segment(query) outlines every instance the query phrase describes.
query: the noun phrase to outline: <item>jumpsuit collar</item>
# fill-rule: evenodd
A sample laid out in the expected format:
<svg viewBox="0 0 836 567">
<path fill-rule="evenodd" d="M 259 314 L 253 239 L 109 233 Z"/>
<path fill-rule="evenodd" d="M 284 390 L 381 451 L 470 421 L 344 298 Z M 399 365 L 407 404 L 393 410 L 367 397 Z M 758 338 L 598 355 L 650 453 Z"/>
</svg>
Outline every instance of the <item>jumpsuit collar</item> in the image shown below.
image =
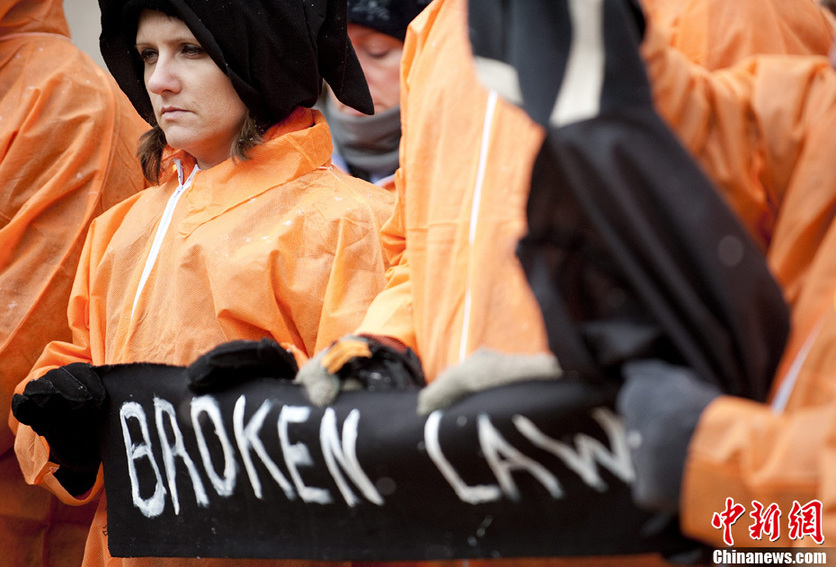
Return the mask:
<svg viewBox="0 0 836 567">
<path fill-rule="evenodd" d="M 332 150 L 330 134 L 327 124 L 319 111 L 299 107 L 287 119 L 269 129 L 264 136 L 264 141 L 249 152 L 250 159 L 244 161 L 229 159 L 201 173 L 194 181 L 194 187 L 184 198 L 188 208 L 177 230 L 184 236 L 191 234 L 196 228 L 229 210 L 269 190 L 317 169 L 330 166 L 330 158 Z M 171 156 L 183 158 L 180 151 Z"/>
</svg>

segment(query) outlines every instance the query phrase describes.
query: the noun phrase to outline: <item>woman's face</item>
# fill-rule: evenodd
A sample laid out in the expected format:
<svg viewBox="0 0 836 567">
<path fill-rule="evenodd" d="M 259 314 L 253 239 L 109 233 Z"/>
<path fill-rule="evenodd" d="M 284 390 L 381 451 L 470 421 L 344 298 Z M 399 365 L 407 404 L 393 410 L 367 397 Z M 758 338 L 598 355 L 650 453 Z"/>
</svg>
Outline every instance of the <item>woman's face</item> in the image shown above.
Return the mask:
<svg viewBox="0 0 836 567">
<path fill-rule="evenodd" d="M 349 23 L 347 27 L 348 35 L 366 77 L 376 113 L 395 107 L 399 104 L 399 94 L 400 64 L 404 45 L 402 41 L 364 26 Z M 331 99 L 339 110 L 350 114 L 363 115 L 358 111 L 341 103 L 331 93 Z"/>
<path fill-rule="evenodd" d="M 184 150 L 195 158 L 202 169 L 208 169 L 230 157 L 232 144 L 239 132 L 247 113 L 247 108 L 238 96 L 229 79 L 202 48 L 184 22 L 157 11 L 143 10 L 140 16 L 135 47 L 144 63 L 144 79 L 157 122 L 165 134 L 168 144 L 174 148 Z"/>
</svg>

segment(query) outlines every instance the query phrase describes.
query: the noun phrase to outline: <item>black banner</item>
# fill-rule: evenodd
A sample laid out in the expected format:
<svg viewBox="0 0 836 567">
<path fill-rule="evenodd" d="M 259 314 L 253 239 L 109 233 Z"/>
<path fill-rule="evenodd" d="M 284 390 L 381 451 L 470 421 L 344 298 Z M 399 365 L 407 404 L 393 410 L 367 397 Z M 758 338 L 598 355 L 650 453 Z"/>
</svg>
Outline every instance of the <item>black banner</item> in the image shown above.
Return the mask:
<svg viewBox="0 0 836 567">
<path fill-rule="evenodd" d="M 338 560 L 398 560 L 623 554 L 680 547 L 679 537 L 653 533 L 654 518 L 631 505 L 628 483 L 634 478 L 625 431 L 611 409 L 614 391 L 571 380 L 522 383 L 472 395 L 450 409 L 425 416 L 416 415 L 416 392 L 345 392 L 331 408 L 311 407 L 300 387 L 273 379 L 257 379 L 213 395 L 195 395 L 188 389 L 183 368 L 156 365 L 129 365 L 101 368 L 109 396 L 108 416 L 102 435 L 110 552 L 115 556 L 245 557 Z"/>
</svg>

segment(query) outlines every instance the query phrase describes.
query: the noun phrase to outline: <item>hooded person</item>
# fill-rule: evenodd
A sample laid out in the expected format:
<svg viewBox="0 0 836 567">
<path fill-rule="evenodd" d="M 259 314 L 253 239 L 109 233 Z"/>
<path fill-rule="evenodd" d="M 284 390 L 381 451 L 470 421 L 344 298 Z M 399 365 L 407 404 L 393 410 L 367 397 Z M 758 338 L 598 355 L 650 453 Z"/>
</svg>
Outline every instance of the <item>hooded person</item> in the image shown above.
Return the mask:
<svg viewBox="0 0 836 567">
<path fill-rule="evenodd" d="M 177 365 L 217 360 L 203 355 L 223 346 L 222 356 L 241 347 L 292 376 L 297 365 L 355 327 L 384 282 L 385 262 L 378 235 L 379 226 L 391 212 L 392 196 L 388 191 L 338 171 L 331 163 L 330 131 L 321 113 L 308 107 L 316 101 L 324 77 L 340 99 L 369 113 L 373 107 L 363 76 L 345 32 L 345 3 L 334 0 L 249 0 L 231 3 L 200 0 L 102 1 L 102 53 L 117 82 L 152 128 L 143 138 L 140 149 L 145 174 L 155 185 L 112 208 L 91 225 L 82 253 L 67 311 L 73 338 L 49 343 L 14 397 L 13 410 L 20 423 L 15 448 L 26 482 L 45 486 L 67 504 L 83 504 L 98 498 L 103 485 L 96 433 L 106 392 L 95 366 L 122 363 L 156 362 Z M 107 498 L 103 494 L 88 534 L 83 567 L 166 565 L 297 565 L 302 562 L 111 557 L 107 543 Z M 223 374 L 209 371 L 201 385 L 222 387 Z"/>
<path fill-rule="evenodd" d="M 7 409 L 17 384 L 24 379 L 48 341 L 72 337 L 65 315 L 76 266 L 89 224 L 95 216 L 145 187 L 140 166 L 135 156 L 137 140 L 147 126 L 109 75 L 72 43 L 61 0 L 7 0 L 0 3 L 0 167 L 0 302 L 0 398 Z M 78 566 L 95 506 L 69 507 L 43 489 L 25 484 L 13 450 L 16 421 L 7 419 L 0 429 L 0 546 L 3 550 L 3 564 L 36 567 Z"/>
<path fill-rule="evenodd" d="M 381 233 L 394 264 L 387 277 L 387 288 L 376 299 L 363 323 L 348 340 L 354 344 L 358 335 L 392 338 L 414 350 L 421 359 L 430 391 L 440 389 L 439 394 L 423 394 L 450 403 L 459 395 L 510 379 L 555 375 L 555 361 L 526 359 L 548 351 L 542 318 L 513 251 L 526 229 L 524 207 L 528 194 L 531 168 L 544 132 L 526 116 L 505 112 L 505 102 L 478 84 L 467 35 L 466 11 L 461 0 L 436 0 L 413 21 L 406 38 L 401 83 L 402 140 L 399 171 L 394 182 L 399 196 L 395 214 Z M 757 15 L 759 26 L 750 35 L 765 39 L 734 47 L 739 28 L 720 25 L 728 3 L 703 0 L 680 3 L 676 29 L 668 18 L 660 26 L 655 15 L 666 11 L 664 2 L 648 1 L 648 15 L 659 38 L 672 47 L 699 42 L 719 27 L 724 33 L 706 49 L 691 54 L 697 63 L 723 66 L 763 48 L 768 38 L 788 38 L 771 51 L 808 54 L 822 52 L 833 32 L 818 6 L 799 0 L 799 17 L 786 20 L 756 0 L 735 3 L 735 22 Z M 741 162 L 711 177 L 758 245 L 765 249 L 772 223 L 770 199 L 742 183 L 747 173 Z M 321 371 L 309 365 L 297 377 L 310 388 L 317 403 L 326 404 L 336 396 L 333 365 Z M 480 353 L 474 362 L 497 370 L 498 380 L 475 379 L 475 373 L 460 365 L 481 349 L 524 358 L 503 361 L 494 353 Z M 700 141 L 699 123 L 687 123 L 693 140 Z M 439 378 L 451 383 L 448 391 Z"/>
<path fill-rule="evenodd" d="M 831 159 L 836 151 L 836 75 L 825 57 L 756 56 L 714 73 L 688 61 L 680 50 L 671 48 L 664 24 L 649 17 L 641 47 L 624 45 L 618 52 L 627 60 L 643 56 L 656 108 L 703 165 L 744 221 L 760 219 L 758 224 L 746 222 L 751 235 L 759 238 L 771 269 L 791 307 L 791 325 L 785 350 L 777 340 L 760 355 L 746 348 L 744 362 L 751 365 L 767 354 L 773 364 L 761 366 L 763 379 L 772 368 L 776 371 L 764 398 L 710 384 L 694 365 L 652 359 L 624 364 L 625 385 L 616 402 L 626 424 L 641 441 L 632 452 L 637 473 L 634 494 L 637 504 L 666 514 L 678 513 L 682 532 L 711 546 L 778 547 L 821 550 L 821 555 L 830 554 L 820 546 L 833 537 L 833 477 L 829 473 L 834 454 L 834 378 L 832 355 L 836 331 L 834 292 L 836 263 L 830 247 L 836 245 L 835 215 L 836 187 Z M 557 179 L 542 153 L 538 162 L 540 191 L 529 209 L 542 237 L 547 219 L 543 187 Z M 763 311 L 760 326 L 751 327 L 746 341 L 774 332 L 782 317 Z M 643 176 L 663 174 L 673 160 L 657 160 L 650 166 L 624 168 Z M 619 160 L 642 152 L 640 134 L 633 133 Z M 734 189 L 748 189 L 749 205 L 736 195 Z M 613 112 L 601 105 L 601 119 L 613 120 Z M 743 256 L 735 254 L 735 264 L 752 255 L 749 243 Z M 571 141 L 571 120 L 559 134 Z M 612 166 L 593 168 L 595 174 L 620 169 Z M 588 135 L 576 137 L 580 147 L 594 139 Z M 692 184 L 699 174 L 681 182 Z M 729 282 L 728 292 L 741 284 Z M 743 286 L 756 282 L 749 275 Z M 560 145 L 550 144 L 555 156 Z M 729 252 L 718 246 L 719 256 Z"/>
<path fill-rule="evenodd" d="M 366 77 L 374 106 L 374 116 L 365 116 L 338 100 L 332 89 L 328 89 L 321 106 L 331 128 L 334 145 L 333 162 L 345 171 L 379 185 L 394 188 L 394 173 L 398 166 L 399 144 L 401 135 L 400 112 L 400 66 L 407 26 L 426 6 L 431 0 L 349 0 L 347 16 L 349 37 Z"/>
<path fill-rule="evenodd" d="M 637 476 L 631 488 L 641 507 L 652 500 L 665 515 L 676 511 L 680 476 L 646 475 L 646 454 L 657 440 L 689 434 L 694 425 L 690 420 L 720 394 L 764 402 L 781 355 L 789 328 L 788 308 L 757 244 L 656 111 L 637 46 L 646 24 L 639 8 L 628 0 L 606 0 L 594 8 L 580 0 L 568 0 L 558 7 L 550 0 L 502 4 L 495 0 L 470 0 L 471 15 L 493 12 L 499 25 L 481 25 L 471 19 L 471 36 L 478 65 L 488 86 L 512 96 L 548 133 L 534 166 L 527 212 L 529 232 L 520 244 L 520 258 L 545 315 L 550 347 L 565 368 L 589 376 L 602 373 L 633 386 L 637 376 L 656 386 L 631 399 L 628 426 L 647 414 L 663 413 L 653 426 L 640 431 L 642 442 L 635 445 Z M 654 456 L 672 469 L 685 457 L 684 446 Z M 683 393 L 689 404 L 673 404 L 658 391 Z M 545 69 L 559 69 L 553 81 L 542 81 Z"/>
<path fill-rule="evenodd" d="M 525 112 L 483 86 L 475 72 L 468 31 L 467 1 L 463 0 L 434 0 L 410 25 L 405 44 L 401 86 L 402 135 L 400 165 L 396 175 L 397 200 L 395 213 L 383 228 L 382 236 L 393 265 L 387 275 L 387 287 L 376 297 L 355 333 L 331 347 L 329 352 L 351 351 L 343 345 L 369 339 L 395 339 L 414 350 L 420 358 L 428 385 L 418 403 L 445 382 L 452 386 L 434 399 L 427 409 L 454 402 L 459 395 L 498 384 L 482 368 L 523 379 L 559 376 L 557 364 L 548 358 L 548 335 L 541 311 L 516 254 L 517 245 L 527 231 L 526 212 L 533 166 L 546 134 Z M 323 405 L 331 403 L 338 394 L 333 376 L 341 376 L 339 367 L 325 363 L 332 358 L 326 353 L 301 368 L 296 379 L 306 385 L 310 398 Z M 543 558 L 467 561 L 468 565 L 556 566 L 561 565 L 613 565 L 612 557 L 597 556 L 580 558 Z M 661 555 L 618 557 L 618 565 L 667 565 Z M 479 371 L 466 369 L 468 364 L 479 359 L 486 362 Z M 761 2 L 746 3 L 750 9 L 758 9 Z"/>
<path fill-rule="evenodd" d="M 666 367 L 635 369 L 619 401 L 627 422 L 647 440 L 646 450 L 636 454 L 637 470 L 654 484 L 678 487 L 665 498 L 645 498 L 648 507 L 678 509 L 684 533 L 713 545 L 748 547 L 775 546 L 814 548 L 836 537 L 833 465 L 836 418 L 836 375 L 833 370 L 833 347 L 836 342 L 836 310 L 834 304 L 836 225 L 836 180 L 831 160 L 836 151 L 836 75 L 827 57 L 758 56 L 714 73 L 689 63 L 679 52 L 670 48 L 651 20 L 640 48 L 659 111 L 722 189 L 736 187 L 767 225 L 766 256 L 791 308 L 791 331 L 766 402 L 761 403 L 729 395 L 716 396 L 708 405 L 695 403 L 701 384 L 691 375 Z M 655 426 L 674 414 L 690 424 L 689 435 L 668 435 Z M 757 530 L 758 505 L 783 518 L 768 535 Z M 743 521 L 732 524 L 737 509 Z M 805 530 L 792 529 L 803 519 Z M 678 455 L 675 464 L 664 455 Z"/>
</svg>

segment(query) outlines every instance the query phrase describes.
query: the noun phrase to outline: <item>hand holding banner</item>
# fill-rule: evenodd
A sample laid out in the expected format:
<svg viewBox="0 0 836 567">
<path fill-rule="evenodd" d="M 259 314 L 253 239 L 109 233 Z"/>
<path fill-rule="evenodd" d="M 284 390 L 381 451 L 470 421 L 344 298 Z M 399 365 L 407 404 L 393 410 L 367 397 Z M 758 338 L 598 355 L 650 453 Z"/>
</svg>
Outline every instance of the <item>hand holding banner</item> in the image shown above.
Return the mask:
<svg viewBox="0 0 836 567">
<path fill-rule="evenodd" d="M 612 409 L 614 387 L 569 380 L 522 383 L 476 393 L 447 410 L 420 417 L 416 412 L 417 392 L 345 392 L 332 407 L 318 408 L 309 404 L 300 386 L 259 378 L 211 395 L 196 395 L 188 388 L 184 368 L 144 364 L 101 368 L 109 396 L 108 414 L 101 440 L 107 491 L 109 547 L 114 556 L 248 557 L 335 560 L 408 560 L 638 553 L 690 545 L 677 535 L 653 533 L 652 516 L 633 507 L 629 489 L 633 473 L 624 428 Z"/>
</svg>

